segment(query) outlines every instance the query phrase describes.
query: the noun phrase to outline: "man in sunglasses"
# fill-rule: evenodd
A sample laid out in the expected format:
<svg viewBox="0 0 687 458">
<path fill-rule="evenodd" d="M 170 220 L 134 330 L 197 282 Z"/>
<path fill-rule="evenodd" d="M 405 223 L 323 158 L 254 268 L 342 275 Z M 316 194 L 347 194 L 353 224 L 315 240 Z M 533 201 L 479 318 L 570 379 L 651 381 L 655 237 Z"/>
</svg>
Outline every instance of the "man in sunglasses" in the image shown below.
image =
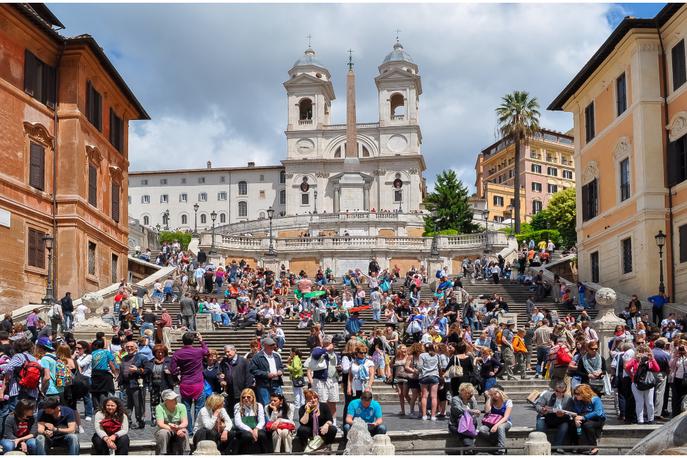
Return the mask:
<svg viewBox="0 0 687 458">
<path fill-rule="evenodd" d="M 571 396 L 567 394 L 567 384 L 561 381 L 556 384 L 554 391 L 548 391 L 541 395 L 534 405 L 537 412 L 536 431 L 545 432 L 549 429 L 557 430 L 551 447 L 555 449 L 563 445 L 568 433 L 568 429 L 570 425 L 570 416 L 563 411 L 571 401 Z"/>
</svg>

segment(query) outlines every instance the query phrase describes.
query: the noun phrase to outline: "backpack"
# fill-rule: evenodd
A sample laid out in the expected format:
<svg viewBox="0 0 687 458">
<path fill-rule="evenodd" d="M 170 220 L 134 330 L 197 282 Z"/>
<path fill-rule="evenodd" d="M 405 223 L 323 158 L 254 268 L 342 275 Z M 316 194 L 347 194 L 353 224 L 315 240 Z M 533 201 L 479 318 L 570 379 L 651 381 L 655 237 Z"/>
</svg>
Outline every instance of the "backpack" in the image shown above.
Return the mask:
<svg viewBox="0 0 687 458">
<path fill-rule="evenodd" d="M 441 279 L 442 277 L 442 270 L 437 270 L 436 275 L 435 273 L 435 277 L 438 279 Z"/>
<path fill-rule="evenodd" d="M 17 382 L 20 387 L 25 389 L 32 390 L 38 388 L 42 377 L 42 373 L 43 369 L 38 361 L 30 361 L 26 355 L 24 355 L 25 361 L 19 369 L 17 375 Z"/>
<path fill-rule="evenodd" d="M 568 352 L 565 351 L 562 346 L 557 350 L 556 357 L 556 366 L 564 366 L 569 364 L 572 360 L 572 359 Z"/>
<path fill-rule="evenodd" d="M 649 370 L 648 363 L 643 362 L 638 365 L 637 370 L 635 374 L 634 381 L 638 390 L 642 391 L 646 391 L 656 387 L 656 378 L 654 374 Z"/>
<path fill-rule="evenodd" d="M 73 376 L 71 372 L 65 363 L 54 356 L 48 355 L 50 357 L 56 362 L 55 377 L 55 384 L 58 389 L 63 388 L 72 384 L 73 380 Z"/>
</svg>

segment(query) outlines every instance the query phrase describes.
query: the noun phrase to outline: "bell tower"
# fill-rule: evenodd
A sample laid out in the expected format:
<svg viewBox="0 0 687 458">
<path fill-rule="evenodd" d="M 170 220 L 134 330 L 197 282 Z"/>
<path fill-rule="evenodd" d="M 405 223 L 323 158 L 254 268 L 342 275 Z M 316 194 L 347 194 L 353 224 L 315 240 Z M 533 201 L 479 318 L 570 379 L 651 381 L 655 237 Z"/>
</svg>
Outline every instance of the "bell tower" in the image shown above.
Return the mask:
<svg viewBox="0 0 687 458">
<path fill-rule="evenodd" d="M 422 90 L 418 67 L 413 61 L 412 57 L 404 50 L 403 46 L 397 38 L 392 51 L 385 58 L 383 62 L 379 67 L 379 74 L 375 79 L 378 91 L 380 126 L 407 125 L 419 125 L 419 100 Z"/>
</svg>

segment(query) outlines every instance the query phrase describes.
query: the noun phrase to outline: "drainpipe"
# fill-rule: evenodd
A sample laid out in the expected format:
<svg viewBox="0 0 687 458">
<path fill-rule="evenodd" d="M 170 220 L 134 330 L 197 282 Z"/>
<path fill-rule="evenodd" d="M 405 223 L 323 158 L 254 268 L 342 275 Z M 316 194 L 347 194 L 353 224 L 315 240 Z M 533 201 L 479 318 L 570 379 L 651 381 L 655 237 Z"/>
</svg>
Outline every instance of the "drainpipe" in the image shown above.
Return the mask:
<svg viewBox="0 0 687 458">
<path fill-rule="evenodd" d="M 661 127 L 664 133 L 664 143 L 663 148 L 664 164 L 667 164 L 667 151 L 670 140 L 668 130 L 665 126 L 670 121 L 669 114 L 668 104 L 667 100 L 668 84 L 666 64 L 666 55 L 659 24 L 656 20 L 656 29 L 659 40 L 661 52 L 661 65 L 663 92 L 662 96 L 663 100 L 663 107 L 665 120 L 665 124 L 662 123 Z M 668 184 L 668 210 L 670 233 L 669 241 L 670 259 L 670 295 L 675 301 L 675 272 L 674 249 L 673 210 L 672 185 Z"/>
<path fill-rule="evenodd" d="M 58 245 L 57 222 L 56 218 L 57 214 L 57 203 L 56 199 L 57 185 L 57 176 L 58 140 L 59 127 L 58 118 L 59 96 L 59 78 L 61 61 L 66 48 L 66 41 L 63 40 L 61 49 L 59 53 L 55 69 L 55 104 L 53 116 L 54 144 L 53 143 L 52 198 L 52 213 L 51 218 L 52 222 L 53 240 L 52 272 L 53 292 L 54 297 L 59 297 L 57 292 L 58 278 Z"/>
</svg>

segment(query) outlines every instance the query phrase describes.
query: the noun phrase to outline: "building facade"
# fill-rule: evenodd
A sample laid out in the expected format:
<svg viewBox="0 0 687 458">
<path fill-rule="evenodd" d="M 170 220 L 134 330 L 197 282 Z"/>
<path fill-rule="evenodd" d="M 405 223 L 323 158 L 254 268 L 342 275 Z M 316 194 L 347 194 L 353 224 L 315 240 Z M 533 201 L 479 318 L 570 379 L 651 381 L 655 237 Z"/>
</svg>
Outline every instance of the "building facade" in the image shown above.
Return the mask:
<svg viewBox="0 0 687 458">
<path fill-rule="evenodd" d="M 215 225 L 223 232 L 232 231 L 227 226 L 248 221 L 265 219 L 269 208 L 273 209 L 275 218 L 315 214 L 398 212 L 408 214 L 418 214 L 425 195 L 424 169 L 425 163 L 421 151 L 422 137 L 419 122 L 419 102 L 422 91 L 419 68 L 398 41 L 378 68 L 379 73 L 375 80 L 378 91 L 379 118 L 376 122 L 358 123 L 355 118 L 355 76 L 351 66 L 347 76 L 347 124 L 331 124 L 331 103 L 335 98 L 330 72 L 317 58 L 314 50 L 309 47 L 288 72 L 289 78 L 284 84 L 288 108 L 286 114 L 286 157 L 280 165 L 219 168 L 195 169 L 129 173 L 129 202 L 131 215 L 140 220 L 142 224 L 186 230 L 195 228 L 194 204 L 198 204 L 198 228 L 203 231 L 212 227 L 210 215 L 213 211 L 217 214 Z M 352 234 L 370 234 L 369 228 L 356 226 L 345 229 Z M 300 231 L 294 228 L 287 233 L 297 235 Z"/>
<path fill-rule="evenodd" d="M 148 118 L 147 114 L 94 39 L 86 34 L 67 39 L 56 31 L 63 25 L 43 4 L 1 4 L 0 9 L 0 120 L 0 238 L 3 242 L 5 260 L 0 266 L 0 313 L 28 303 L 39 303 L 47 294 L 48 273 L 53 272 L 55 298 L 70 290 L 74 298 L 104 287 L 125 276 L 127 269 L 127 207 L 123 200 L 127 193 L 128 147 L 128 121 Z"/>
<path fill-rule="evenodd" d="M 552 195 L 566 188 L 575 186 L 574 157 L 573 136 L 546 129 L 543 129 L 521 148 L 520 171 L 521 195 L 521 221 L 527 221 L 534 215 L 546 207 Z M 475 184 L 477 197 L 486 199 L 489 212 L 489 220 L 499 222 L 510 219 L 513 205 L 514 193 L 513 187 L 515 170 L 515 144 L 509 139 L 501 139 L 479 153 L 475 166 L 476 176 Z"/>
<path fill-rule="evenodd" d="M 644 298 L 659 291 L 661 276 L 659 251 L 656 236 L 660 231 L 667 236 L 663 250 L 663 269 L 665 289 L 674 302 L 687 302 L 687 78 L 685 40 L 687 33 L 687 7 L 683 4 L 668 4 L 652 19 L 625 18 L 598 51 L 550 105 L 548 109 L 572 112 L 574 119 L 575 153 L 576 171 L 580 174 L 577 184 L 577 216 L 579 277 L 583 280 L 602 284 L 628 294 L 637 294 Z"/>
</svg>

